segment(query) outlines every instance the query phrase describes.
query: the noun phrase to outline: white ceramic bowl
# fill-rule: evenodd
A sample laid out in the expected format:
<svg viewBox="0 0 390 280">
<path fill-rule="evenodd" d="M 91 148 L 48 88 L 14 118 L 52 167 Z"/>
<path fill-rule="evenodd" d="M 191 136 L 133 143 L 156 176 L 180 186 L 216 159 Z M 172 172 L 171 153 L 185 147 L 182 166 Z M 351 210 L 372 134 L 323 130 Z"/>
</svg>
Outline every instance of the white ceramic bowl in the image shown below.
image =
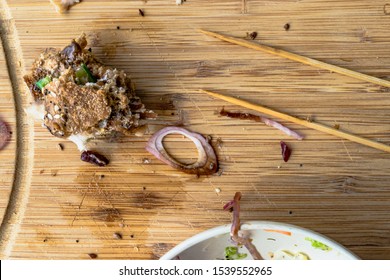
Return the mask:
<svg viewBox="0 0 390 280">
<path fill-rule="evenodd" d="M 299 259 L 322 260 L 355 260 L 359 258 L 351 252 L 336 242 L 316 232 L 293 225 L 283 223 L 263 221 L 254 221 L 252 222 L 246 222 L 241 225 L 241 231 L 249 233 L 253 243 L 264 259 Z M 228 224 L 207 230 L 188 239 L 178 245 L 161 257 L 162 260 L 208 260 L 225 259 L 225 247 L 234 246 L 230 240 L 230 230 L 231 224 Z M 244 259 L 252 259 L 245 247 L 237 247 L 239 253 L 248 254 Z"/>
</svg>

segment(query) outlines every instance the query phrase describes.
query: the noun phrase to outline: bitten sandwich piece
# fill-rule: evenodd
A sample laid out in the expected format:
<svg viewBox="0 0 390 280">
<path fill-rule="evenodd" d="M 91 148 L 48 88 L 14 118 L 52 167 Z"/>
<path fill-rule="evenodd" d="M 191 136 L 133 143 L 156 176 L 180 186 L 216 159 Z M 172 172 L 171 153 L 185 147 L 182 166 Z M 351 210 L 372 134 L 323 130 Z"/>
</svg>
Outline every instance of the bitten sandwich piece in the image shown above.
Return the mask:
<svg viewBox="0 0 390 280">
<path fill-rule="evenodd" d="M 86 49 L 87 43 L 86 37 L 84 33 L 77 39 L 72 41 L 70 45 L 61 50 L 50 48 L 46 49 L 34 63 L 30 74 L 23 77 L 34 99 L 33 109 L 29 111 L 40 112 L 39 117 L 43 120 L 43 124 L 55 137 L 67 138 L 76 143 L 81 152 L 87 150 L 86 144 L 88 140 L 96 138 L 132 134 L 145 126 L 147 118 L 155 118 L 156 114 L 145 108 L 140 99 L 136 96 L 130 79 L 125 72 L 104 65 L 96 59 L 90 51 Z"/>
</svg>

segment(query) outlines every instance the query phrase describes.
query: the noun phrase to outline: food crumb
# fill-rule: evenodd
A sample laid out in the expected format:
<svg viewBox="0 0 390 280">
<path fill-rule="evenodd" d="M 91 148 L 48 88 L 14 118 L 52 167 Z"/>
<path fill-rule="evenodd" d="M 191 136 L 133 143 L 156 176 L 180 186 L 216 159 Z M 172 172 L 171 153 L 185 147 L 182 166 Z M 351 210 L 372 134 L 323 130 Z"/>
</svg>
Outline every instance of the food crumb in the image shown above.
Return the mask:
<svg viewBox="0 0 390 280">
<path fill-rule="evenodd" d="M 215 191 L 217 194 L 221 192 L 221 189 L 219 188 L 215 188 Z"/>
<path fill-rule="evenodd" d="M 93 253 L 89 253 L 88 255 L 91 259 L 95 259 L 99 256 L 97 254 Z"/>
<path fill-rule="evenodd" d="M 282 153 L 282 155 L 284 162 L 287 162 L 289 159 L 291 155 L 291 150 L 287 145 L 285 142 L 281 141 L 280 142 Z"/>
<path fill-rule="evenodd" d="M 64 149 L 64 145 L 62 143 L 58 143 L 57 147 L 59 151 L 60 150 L 63 151 Z"/>
<path fill-rule="evenodd" d="M 133 233 L 131 236 L 130 234 L 130 238 L 134 238 L 134 237 Z"/>
<path fill-rule="evenodd" d="M 141 9 L 139 9 L 139 15 L 143 17 L 145 16 L 145 14 L 143 10 Z"/>
<path fill-rule="evenodd" d="M 257 32 L 251 32 L 249 35 L 250 39 L 254 40 L 254 38 L 255 40 L 258 34 Z"/>
<path fill-rule="evenodd" d="M 43 174 L 45 170 L 43 169 L 41 170 L 40 170 L 39 174 Z"/>
<path fill-rule="evenodd" d="M 288 23 L 287 22 L 284 26 L 285 31 L 288 31 L 290 28 L 290 24 Z"/>
<path fill-rule="evenodd" d="M 184 1 L 185 2 L 187 0 L 176 0 L 176 5 L 182 5 Z"/>
<path fill-rule="evenodd" d="M 98 176 L 100 177 L 99 178 L 100 180 L 104 178 L 105 176 L 106 175 L 102 174 Z"/>
<path fill-rule="evenodd" d="M 122 238 L 122 234 L 121 234 L 117 232 L 113 234 L 113 238 L 117 240 L 121 240 Z"/>
<path fill-rule="evenodd" d="M 59 171 L 55 170 L 51 170 L 51 176 L 55 177 L 56 175 L 57 177 L 57 172 Z"/>
<path fill-rule="evenodd" d="M 340 129 L 340 125 L 336 123 L 336 124 L 333 125 L 333 128 L 339 130 Z"/>
<path fill-rule="evenodd" d="M 148 164 L 151 163 L 151 160 L 148 158 L 143 158 L 142 161 L 144 164 Z"/>
<path fill-rule="evenodd" d="M 118 31 L 120 28 L 120 26 L 115 27 L 117 28 Z"/>
</svg>

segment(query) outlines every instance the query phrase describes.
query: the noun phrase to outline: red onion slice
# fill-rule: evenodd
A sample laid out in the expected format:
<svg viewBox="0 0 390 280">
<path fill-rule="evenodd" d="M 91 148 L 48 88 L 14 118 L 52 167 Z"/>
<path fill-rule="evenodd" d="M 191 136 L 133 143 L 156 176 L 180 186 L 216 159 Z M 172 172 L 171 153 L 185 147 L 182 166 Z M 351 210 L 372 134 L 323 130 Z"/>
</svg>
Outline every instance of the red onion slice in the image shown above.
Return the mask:
<svg viewBox="0 0 390 280">
<path fill-rule="evenodd" d="M 287 135 L 292 137 L 298 140 L 302 140 L 303 136 L 276 121 L 267 118 L 263 116 L 253 115 L 255 114 L 245 113 L 233 112 L 227 111 L 223 108 L 220 112 L 221 117 L 222 116 L 226 116 L 231 118 L 242 119 L 247 119 L 252 120 L 258 122 L 263 122 L 265 125 L 273 127 L 281 131 Z"/>
<path fill-rule="evenodd" d="M 240 204 L 241 194 L 240 192 L 236 192 L 233 200 L 230 201 L 224 205 L 223 209 L 226 210 L 233 210 L 233 218 L 230 235 L 231 235 L 231 240 L 237 244 L 235 245 L 244 245 L 252 256 L 254 260 L 263 260 L 262 256 L 261 255 L 253 243 L 249 236 L 241 236 L 239 235 L 239 231 L 241 226 L 239 214 L 240 214 Z"/>
<path fill-rule="evenodd" d="M 6 123 L 0 121 L 0 150 L 6 146 L 11 136 L 10 130 L 9 129 Z"/>
<path fill-rule="evenodd" d="M 209 175 L 215 173 L 218 169 L 218 164 L 216 155 L 212 147 L 203 136 L 197 133 L 191 132 L 183 128 L 170 126 L 172 127 L 166 127 L 162 129 L 157 132 L 150 138 L 146 147 L 146 150 L 152 154 L 157 158 L 163 162 L 174 168 L 190 174 L 205 175 Z M 198 151 L 198 158 L 196 162 L 191 164 L 184 164 L 179 162 L 170 156 L 163 146 L 163 138 L 170 134 L 180 134 L 186 137 L 192 141 L 195 145 Z"/>
</svg>

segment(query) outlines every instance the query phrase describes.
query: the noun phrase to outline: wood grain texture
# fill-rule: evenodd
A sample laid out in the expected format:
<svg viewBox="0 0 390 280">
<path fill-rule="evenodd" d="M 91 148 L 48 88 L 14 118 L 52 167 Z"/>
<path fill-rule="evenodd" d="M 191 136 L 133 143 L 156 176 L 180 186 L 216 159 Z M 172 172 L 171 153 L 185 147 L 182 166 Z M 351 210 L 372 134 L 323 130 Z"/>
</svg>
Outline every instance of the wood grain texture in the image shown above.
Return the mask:
<svg viewBox="0 0 390 280">
<path fill-rule="evenodd" d="M 248 32 L 258 32 L 256 41 L 390 81 L 389 16 L 384 13 L 385 0 L 307 0 L 303 1 L 283 0 L 217 0 L 203 1 L 189 0 L 177 7 L 174 0 L 124 1 L 85 0 L 62 15 L 56 13 L 53 6 L 46 0 L 2 0 L 1 26 L 6 22 L 10 28 L 2 28 L 2 39 L 6 41 L 5 56 L 0 55 L 0 117 L 15 126 L 19 140 L 13 138 L 7 149 L 1 151 L 1 214 L 14 224 L 2 224 L 1 259 L 89 259 L 88 253 L 96 253 L 99 259 L 156 259 L 183 240 L 206 229 L 230 222 L 231 215 L 221 209 L 237 190 L 242 192 L 242 220 L 267 220 L 291 223 L 317 231 L 339 242 L 364 259 L 390 259 L 390 154 L 289 123 L 283 122 L 306 137 L 303 141 L 292 140 L 273 128 L 254 122 L 220 117 L 217 112 L 224 106 L 227 110 L 246 111 L 198 92 L 199 87 L 235 95 L 254 103 L 259 103 L 301 118 L 309 117 L 330 126 L 337 124 L 344 130 L 390 145 L 390 98 L 388 89 L 302 64 L 229 44 L 201 34 L 197 30 L 201 28 L 245 38 Z M 53 137 L 40 124 L 29 121 L 20 110 L 15 114 L 13 94 L 17 94 L 16 107 L 28 105 L 21 78 L 41 51 L 48 46 L 61 48 L 82 32 L 86 33 L 93 52 L 105 63 L 125 70 L 134 80 L 138 93 L 149 108 L 160 114 L 159 120 L 151 123 L 146 136 L 122 138 L 119 143 L 99 143 L 95 148 L 111 158 L 110 166 L 100 168 L 80 162 L 79 153 L 73 144 Z M 221 167 L 221 172 L 213 176 L 197 178 L 171 169 L 146 152 L 144 147 L 151 134 L 165 125 L 180 123 L 190 130 L 211 136 Z M 179 159 L 191 161 L 194 157 L 193 146 L 179 135 L 166 140 L 167 148 Z M 10 197 L 14 206 L 22 205 L 22 210 L 13 220 L 7 205 L 12 186 L 20 192 Z M 284 163 L 280 154 L 279 140 L 286 141 L 293 151 L 289 161 Z M 20 156 L 22 169 L 14 170 L 15 150 Z M 115 232 L 122 233 L 122 241 L 112 237 Z M 143 18 L 137 13 L 140 7 L 146 12 Z M 64 151 L 57 149 L 58 143 L 64 143 Z M 288 32 L 282 27 L 287 23 L 291 24 Z M 15 66 L 20 57 L 20 70 Z M 13 184 L 14 175 L 20 182 Z"/>
</svg>

